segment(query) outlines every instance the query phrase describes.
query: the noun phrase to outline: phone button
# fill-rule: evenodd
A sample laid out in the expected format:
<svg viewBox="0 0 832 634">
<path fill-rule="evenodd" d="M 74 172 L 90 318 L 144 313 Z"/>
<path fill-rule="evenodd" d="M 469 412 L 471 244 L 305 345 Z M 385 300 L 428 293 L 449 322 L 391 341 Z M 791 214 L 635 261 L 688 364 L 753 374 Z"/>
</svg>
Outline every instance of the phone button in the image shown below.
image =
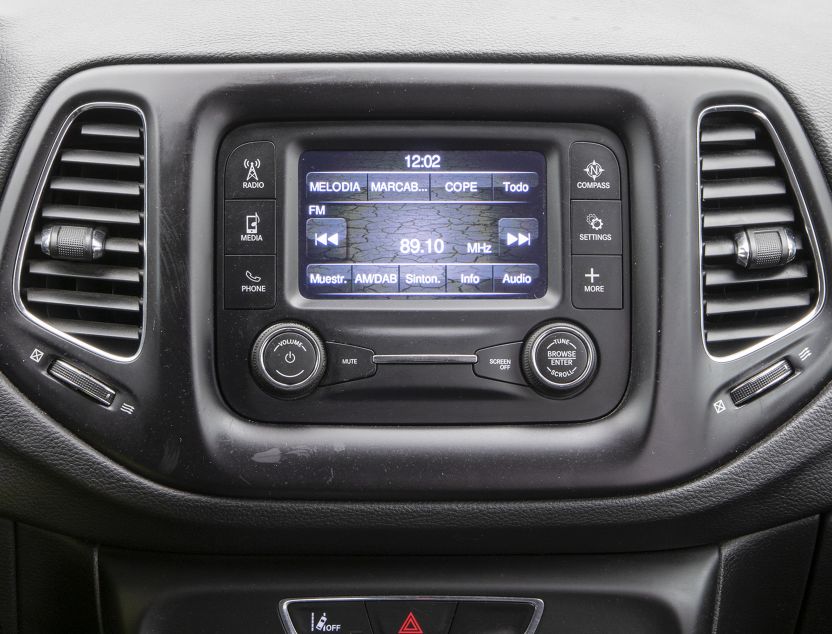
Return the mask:
<svg viewBox="0 0 832 634">
<path fill-rule="evenodd" d="M 276 277 L 275 264 L 276 256 L 224 256 L 224 308 L 229 309 L 265 309 L 272 308 L 275 303 L 275 281 Z"/>
</svg>

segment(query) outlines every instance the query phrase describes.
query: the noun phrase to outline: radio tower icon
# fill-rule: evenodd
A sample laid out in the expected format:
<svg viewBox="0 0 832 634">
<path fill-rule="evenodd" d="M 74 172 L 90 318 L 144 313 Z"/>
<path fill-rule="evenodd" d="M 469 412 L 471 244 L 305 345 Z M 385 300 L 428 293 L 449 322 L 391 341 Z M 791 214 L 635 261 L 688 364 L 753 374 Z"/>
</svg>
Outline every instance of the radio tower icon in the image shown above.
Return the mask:
<svg viewBox="0 0 832 634">
<path fill-rule="evenodd" d="M 245 181 L 252 181 L 250 180 L 258 181 L 260 180 L 258 175 L 256 169 L 260 167 L 261 163 L 259 158 L 253 161 L 246 159 L 244 161 L 244 167 L 248 169 L 248 173 Z"/>
</svg>

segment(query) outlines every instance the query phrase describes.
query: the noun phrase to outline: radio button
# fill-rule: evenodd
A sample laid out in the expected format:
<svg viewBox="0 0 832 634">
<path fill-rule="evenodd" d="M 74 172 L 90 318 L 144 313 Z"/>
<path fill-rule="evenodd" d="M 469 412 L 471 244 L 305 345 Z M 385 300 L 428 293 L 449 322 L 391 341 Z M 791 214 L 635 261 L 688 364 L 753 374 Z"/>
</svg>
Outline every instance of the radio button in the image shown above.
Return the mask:
<svg viewBox="0 0 832 634">
<path fill-rule="evenodd" d="M 375 374 L 377 365 L 373 362 L 374 352 L 369 349 L 340 343 L 326 342 L 326 347 L 328 362 L 328 369 L 320 385 L 332 385 L 371 377 Z"/>
<path fill-rule="evenodd" d="M 438 173 L 430 174 L 431 193 L 430 200 L 462 200 L 466 201 L 483 200 L 492 201 L 492 181 L 491 174 L 454 172 L 455 173 Z"/>
<path fill-rule="evenodd" d="M 478 361 L 473 365 L 473 372 L 480 377 L 493 380 L 520 385 L 527 385 L 521 366 L 522 342 L 515 342 L 481 349 L 476 352 Z"/>
<path fill-rule="evenodd" d="M 621 256 L 592 256 L 578 255 L 572 257 L 572 302 L 575 307 L 581 309 L 621 309 L 623 305 L 623 284 L 622 261 Z"/>
<path fill-rule="evenodd" d="M 526 294 L 531 293 L 538 284 L 539 278 L 539 267 L 535 264 L 518 264 L 516 265 L 494 265 L 493 269 L 494 283 L 494 291 L 500 293 L 519 293 Z"/>
<path fill-rule="evenodd" d="M 400 291 L 406 293 L 444 293 L 446 288 L 446 267 L 443 265 L 404 265 L 400 267 L 400 276 L 399 281 L 400 287 Z"/>
<path fill-rule="evenodd" d="M 225 254 L 246 255 L 275 254 L 275 200 L 238 200 L 225 202 L 224 216 Z"/>
<path fill-rule="evenodd" d="M 399 267 L 396 265 L 353 265 L 353 292 L 358 293 L 387 294 L 394 294 L 399 292 Z"/>
<path fill-rule="evenodd" d="M 276 177 L 275 162 L 275 149 L 273 143 L 266 141 L 257 141 L 243 144 L 232 151 L 227 160 L 225 168 L 224 191 L 224 199 L 238 199 L 255 198 L 264 199 L 275 198 L 276 193 L 275 184 Z"/>
<path fill-rule="evenodd" d="M 352 266 L 348 264 L 313 264 L 307 266 L 306 274 L 308 287 L 317 294 L 336 293 L 340 294 L 345 293 L 349 293 L 352 289 Z"/>
<path fill-rule="evenodd" d="M 430 175 L 425 173 L 392 174 L 378 173 L 368 173 L 368 200 L 430 201 Z"/>
<path fill-rule="evenodd" d="M 533 172 L 510 172 L 506 173 L 492 173 L 492 183 L 494 200 L 520 200 L 524 201 L 533 199 L 538 195 L 539 181 L 539 177 L 537 173 Z"/>
<path fill-rule="evenodd" d="M 309 218 L 306 223 L 306 234 L 307 254 L 310 258 L 329 260 L 344 260 L 347 256 L 347 223 L 345 218 Z"/>
<path fill-rule="evenodd" d="M 366 201 L 368 197 L 367 189 L 368 175 L 364 173 L 342 173 L 320 172 L 311 172 L 306 175 L 307 198 L 311 201 Z"/>
<path fill-rule="evenodd" d="M 598 143 L 576 142 L 570 147 L 571 199 L 620 199 L 621 195 L 620 186 L 620 172 L 617 159 L 610 149 Z"/>
<path fill-rule="evenodd" d="M 572 201 L 571 206 L 571 246 L 573 254 L 586 254 L 590 255 L 603 254 L 622 255 L 622 236 L 621 205 L 620 201 L 602 201 Z"/>
<path fill-rule="evenodd" d="M 539 227 L 537 218 L 501 218 L 498 222 L 498 230 L 500 241 L 500 257 L 507 257 L 516 256 L 522 258 L 539 239 Z"/>
<path fill-rule="evenodd" d="M 224 256 L 224 308 L 229 309 L 267 309 L 273 307 L 275 303 L 275 284 L 276 280 L 275 261 L 275 256 Z"/>
<path fill-rule="evenodd" d="M 492 265 L 472 264 L 470 265 L 447 265 L 447 293 L 493 293 Z"/>
</svg>

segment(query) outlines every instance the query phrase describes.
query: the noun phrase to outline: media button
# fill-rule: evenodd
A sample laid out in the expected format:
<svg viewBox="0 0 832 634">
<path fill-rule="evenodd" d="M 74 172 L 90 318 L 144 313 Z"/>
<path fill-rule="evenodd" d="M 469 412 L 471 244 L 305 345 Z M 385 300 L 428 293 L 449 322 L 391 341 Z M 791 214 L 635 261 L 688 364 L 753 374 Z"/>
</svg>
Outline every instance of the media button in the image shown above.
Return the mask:
<svg viewBox="0 0 832 634">
<path fill-rule="evenodd" d="M 527 294 L 532 293 L 537 288 L 539 281 L 539 267 L 535 264 L 514 264 L 512 265 L 494 265 L 493 269 L 494 283 L 494 291 L 501 293 L 520 293 Z"/>
<path fill-rule="evenodd" d="M 620 173 L 617 159 L 610 149 L 598 143 L 575 142 L 570 149 L 571 199 L 620 199 Z"/>
<path fill-rule="evenodd" d="M 539 229 L 538 220 L 534 218 L 499 218 L 498 227 L 501 257 L 523 257 L 536 242 L 539 237 Z"/>
<path fill-rule="evenodd" d="M 275 302 L 275 282 L 276 278 L 275 263 L 275 256 L 224 256 L 224 308 L 229 309 L 265 309 L 273 307 Z"/>
<path fill-rule="evenodd" d="M 447 293 L 489 293 L 493 292 L 493 270 L 491 265 L 485 265 L 477 264 L 465 265 L 462 264 L 458 265 L 447 265 Z"/>
<path fill-rule="evenodd" d="M 224 214 L 225 254 L 248 255 L 275 254 L 275 200 L 237 200 L 235 201 L 225 201 Z"/>
<path fill-rule="evenodd" d="M 264 199 L 275 198 L 275 149 L 273 143 L 266 141 L 256 141 L 243 144 L 232 151 L 227 160 L 225 168 L 224 191 L 225 199 L 257 198 Z"/>
<path fill-rule="evenodd" d="M 311 172 L 306 175 L 306 192 L 309 200 L 318 201 L 324 200 L 329 201 L 340 201 L 367 200 L 367 173 L 360 173 Z"/>
<path fill-rule="evenodd" d="M 426 173 L 400 174 L 370 173 L 368 177 L 368 200 L 391 200 L 430 201 L 430 175 Z"/>
<path fill-rule="evenodd" d="M 399 267 L 400 269 L 400 275 L 399 284 L 400 292 L 407 293 L 444 293 L 446 288 L 446 267 L 443 265 L 403 265 Z"/>
<path fill-rule="evenodd" d="M 306 273 L 306 279 L 308 288 L 316 294 L 339 293 L 349 293 L 352 289 L 352 266 L 347 264 L 312 264 L 307 266 Z"/>
<path fill-rule="evenodd" d="M 347 258 L 347 224 L 345 218 L 311 218 L 306 221 L 307 255 L 311 258 L 333 260 L 342 260 Z"/>
<path fill-rule="evenodd" d="M 430 174 L 431 200 L 461 200 L 465 201 L 492 200 L 492 179 L 490 173 L 470 173 L 457 172 L 453 173 L 438 173 Z"/>
<path fill-rule="evenodd" d="M 618 256 L 595 256 L 577 255 L 572 257 L 572 303 L 576 308 L 585 309 L 621 309 L 623 305 L 623 289 L 622 258 Z"/>
<path fill-rule="evenodd" d="M 617 201 L 572 201 L 571 206 L 571 246 L 573 254 L 609 254 L 618 255 L 622 254 L 622 232 L 621 203 Z"/>
<path fill-rule="evenodd" d="M 376 265 L 360 264 L 358 265 L 353 265 L 353 292 L 358 293 L 390 294 L 399 292 L 399 267 L 396 265 Z"/>
<path fill-rule="evenodd" d="M 492 174 L 492 183 L 494 200 L 529 200 L 537 195 L 539 183 L 539 177 L 537 173 L 533 172 L 508 172 L 506 173 L 496 173 Z"/>
</svg>

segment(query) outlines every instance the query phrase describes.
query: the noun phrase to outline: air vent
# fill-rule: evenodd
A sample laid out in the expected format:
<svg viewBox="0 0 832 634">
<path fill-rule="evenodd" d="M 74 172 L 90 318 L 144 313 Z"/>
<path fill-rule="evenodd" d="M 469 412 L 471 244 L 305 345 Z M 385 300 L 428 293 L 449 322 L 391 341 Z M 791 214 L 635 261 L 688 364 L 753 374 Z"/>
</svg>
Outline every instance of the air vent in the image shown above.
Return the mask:
<svg viewBox="0 0 832 634">
<path fill-rule="evenodd" d="M 704 112 L 700 122 L 699 148 L 703 322 L 706 349 L 716 358 L 734 357 L 753 350 L 811 318 L 818 307 L 819 291 L 816 247 L 806 210 L 787 158 L 771 123 L 759 111 L 743 107 L 717 107 Z"/>
<path fill-rule="evenodd" d="M 141 112 L 131 106 L 102 104 L 83 107 L 69 117 L 53 150 L 33 204 L 25 239 L 18 262 L 19 300 L 26 314 L 37 322 L 85 347 L 114 358 L 127 359 L 137 355 L 141 343 L 144 311 L 145 223 L 145 125 Z"/>
</svg>

